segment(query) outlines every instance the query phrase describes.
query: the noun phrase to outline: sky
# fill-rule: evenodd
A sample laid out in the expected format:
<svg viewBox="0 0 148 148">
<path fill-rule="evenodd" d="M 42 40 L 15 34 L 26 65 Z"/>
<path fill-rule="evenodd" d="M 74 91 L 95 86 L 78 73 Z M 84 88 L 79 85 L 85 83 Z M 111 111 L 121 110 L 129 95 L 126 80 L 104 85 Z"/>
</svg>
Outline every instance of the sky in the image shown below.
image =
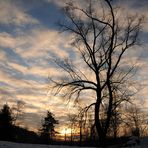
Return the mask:
<svg viewBox="0 0 148 148">
<path fill-rule="evenodd" d="M 0 73 L 0 105 L 7 103 L 11 105 L 15 104 L 19 100 L 23 101 L 25 104 L 24 126 L 38 129 L 42 118 L 46 114 L 46 110 L 52 111 L 62 123 L 66 118 L 66 114 L 71 112 L 71 104 L 67 105 L 67 102 L 59 97 L 56 97 L 51 94 L 49 89 L 50 85 L 47 76 L 54 77 L 61 75 L 60 73 L 51 60 L 52 57 L 63 58 L 69 57 L 74 60 L 76 60 L 76 55 L 70 44 L 69 36 L 59 33 L 59 29 L 56 24 L 60 20 L 64 21 L 65 17 L 62 12 L 61 9 L 68 0 L 0 0 Z M 147 67 L 148 59 L 148 0 L 125 0 L 124 2 L 121 0 L 117 0 L 122 7 L 130 13 L 134 13 L 140 15 L 145 15 L 145 19 L 143 24 L 143 28 L 141 36 L 142 46 L 136 50 L 134 49 L 130 54 L 130 58 L 140 57 L 137 59 L 141 66 L 135 77 L 138 83 L 142 88 L 136 96 L 140 98 L 144 108 L 148 108 L 148 98 L 147 100 L 148 92 L 148 65 Z M 74 2 L 83 5 L 84 1 L 75 0 Z"/>
</svg>

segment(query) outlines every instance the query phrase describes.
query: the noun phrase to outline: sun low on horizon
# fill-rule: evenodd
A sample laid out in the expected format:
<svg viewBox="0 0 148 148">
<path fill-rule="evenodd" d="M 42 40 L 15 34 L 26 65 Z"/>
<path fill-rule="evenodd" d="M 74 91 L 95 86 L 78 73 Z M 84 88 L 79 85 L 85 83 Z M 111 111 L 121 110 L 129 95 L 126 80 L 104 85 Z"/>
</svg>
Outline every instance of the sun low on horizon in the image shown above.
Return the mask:
<svg viewBox="0 0 148 148">
<path fill-rule="evenodd" d="M 71 133 L 71 129 L 69 128 L 65 128 L 67 127 L 63 128 L 60 130 L 59 129 L 59 133 L 63 136 L 72 134 Z"/>
<path fill-rule="evenodd" d="M 61 76 L 64 80 L 66 77 L 62 77 L 65 73 L 61 70 L 57 66 L 54 62 L 55 59 L 67 59 L 69 58 L 80 66 L 82 65 L 78 60 L 78 54 L 71 45 L 72 36 L 65 34 L 61 34 L 57 25 L 60 20 L 65 21 L 66 19 L 63 13 L 62 9 L 67 0 L 28 0 L 30 1 L 22 0 L 0 0 L 0 55 L 0 109 L 5 103 L 12 107 L 16 107 L 17 102 L 21 101 L 24 105 L 23 110 L 23 121 L 21 126 L 37 132 L 41 125 L 41 121 L 46 115 L 47 110 L 51 111 L 59 122 L 57 129 L 57 132 L 62 136 L 70 136 L 71 132 L 71 128 L 65 126 L 68 120 L 68 113 L 75 112 L 76 108 L 73 100 L 68 105 L 68 101 L 60 95 L 55 96 L 53 91 L 51 91 L 51 85 L 49 82 L 49 76 L 56 79 Z M 148 23 L 144 21 L 143 28 L 143 34 L 141 37 L 143 45 L 140 49 L 131 51 L 127 59 L 134 59 L 139 56 L 140 70 L 135 78 L 136 82 L 140 85 L 141 89 L 137 95 L 141 100 L 139 101 L 143 103 L 143 109 L 148 110 L 148 98 L 147 100 L 148 92 L 148 65 L 147 67 L 148 59 Z M 148 11 L 147 1 L 143 0 L 144 3 L 139 3 L 139 0 L 132 0 L 130 1 L 126 0 L 121 2 L 124 9 L 136 14 L 137 13 L 143 15 L 148 18 Z M 88 96 L 82 95 L 82 102 L 85 102 L 87 105 L 91 102 L 86 100 Z M 84 1 L 82 0 L 78 1 L 74 0 L 76 4 L 84 6 Z"/>
</svg>

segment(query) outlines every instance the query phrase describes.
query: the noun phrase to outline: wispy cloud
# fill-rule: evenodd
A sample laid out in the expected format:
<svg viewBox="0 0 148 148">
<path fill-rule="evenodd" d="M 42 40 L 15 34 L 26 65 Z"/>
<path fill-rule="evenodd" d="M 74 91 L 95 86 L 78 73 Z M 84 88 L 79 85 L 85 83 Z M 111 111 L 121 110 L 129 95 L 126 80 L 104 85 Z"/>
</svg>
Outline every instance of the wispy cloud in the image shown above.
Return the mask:
<svg viewBox="0 0 148 148">
<path fill-rule="evenodd" d="M 26 123 L 30 122 L 39 123 L 41 118 L 41 117 L 45 112 L 45 110 L 49 109 L 57 115 L 63 121 L 63 115 L 69 113 L 73 104 L 69 104 L 69 109 L 66 105 L 67 101 L 59 96 L 56 97 L 51 94 L 48 94 L 49 91 L 48 76 L 55 77 L 60 77 L 64 72 L 59 70 L 49 59 L 60 58 L 65 58 L 70 57 L 80 68 L 84 68 L 80 61 L 76 59 L 78 55 L 74 51 L 70 44 L 71 40 L 71 36 L 67 34 L 60 34 L 55 28 L 45 27 L 43 23 L 39 21 L 42 16 L 38 16 L 34 17 L 29 12 L 22 4 L 17 1 L 7 0 L 0 0 L 0 26 L 2 29 L 0 32 L 0 91 L 1 95 L 2 103 L 9 102 L 14 103 L 18 100 L 23 100 L 26 104 Z M 147 44 L 145 43 L 141 48 L 130 50 L 127 56 L 134 61 L 137 55 L 142 57 L 139 62 L 143 68 L 138 73 L 137 80 L 143 82 L 144 89 L 140 93 L 141 96 L 148 96 L 148 92 L 146 91 L 148 87 L 147 76 L 148 69 L 147 68 Z M 146 5 L 147 1 L 143 1 L 145 4 L 140 7 L 136 4 L 133 8 L 132 3 L 128 4 L 128 0 L 127 3 L 123 3 L 129 12 L 136 13 L 144 14 L 148 17 L 147 7 Z M 69 1 L 69 0 L 44 0 L 47 2 L 57 4 L 59 9 L 66 4 L 64 3 Z M 147 21 L 144 25 L 144 32 L 147 33 L 148 32 Z M 84 1 L 77 1 L 77 4 L 83 5 Z M 38 118 L 38 121 L 33 121 L 33 117 L 34 117 Z M 38 7 L 33 9 L 40 9 L 39 5 Z M 85 101 L 82 97 L 82 102 Z M 37 11 L 44 11 L 43 9 Z M 143 39 L 147 40 L 145 36 Z M 87 72 L 85 68 L 83 71 Z M 90 76 L 89 72 L 87 76 Z M 36 123 L 36 128 L 38 125 Z"/>
<path fill-rule="evenodd" d="M 38 20 L 30 16 L 30 15 L 26 13 L 24 9 L 17 4 L 17 1 L 7 0 L 6 1 L 2 0 L 0 2 L 0 11 L 1 9 L 0 18 L 0 24 L 9 25 L 14 25 L 23 26 L 29 24 L 37 24 L 39 23 Z"/>
<path fill-rule="evenodd" d="M 68 43 L 68 37 L 63 38 L 59 36 L 58 32 L 50 29 L 45 28 L 41 28 L 37 29 L 32 28 L 32 29 L 26 32 L 19 30 L 19 33 L 15 34 L 16 35 L 4 31 L 0 33 L 0 83 L 1 87 L 0 88 L 2 104 L 7 102 L 12 104 L 16 102 L 17 100 L 21 100 L 25 102 L 26 113 L 38 114 L 44 110 L 49 109 L 54 110 L 55 108 L 54 104 L 56 100 L 52 101 L 48 101 L 51 99 L 47 96 L 48 88 L 47 90 L 48 80 L 48 76 L 54 76 L 61 75 L 53 65 L 49 63 L 49 58 L 57 57 L 61 58 L 68 57 L 70 49 Z M 24 120 L 27 122 L 31 123 L 31 116 Z M 60 103 L 58 108 L 57 106 L 57 111 L 54 111 L 54 113 L 58 113 L 61 107 Z M 38 118 L 38 123 L 40 122 L 40 118 Z M 62 42 L 65 40 L 65 43 Z M 60 48 L 63 47 L 63 49 Z"/>
</svg>

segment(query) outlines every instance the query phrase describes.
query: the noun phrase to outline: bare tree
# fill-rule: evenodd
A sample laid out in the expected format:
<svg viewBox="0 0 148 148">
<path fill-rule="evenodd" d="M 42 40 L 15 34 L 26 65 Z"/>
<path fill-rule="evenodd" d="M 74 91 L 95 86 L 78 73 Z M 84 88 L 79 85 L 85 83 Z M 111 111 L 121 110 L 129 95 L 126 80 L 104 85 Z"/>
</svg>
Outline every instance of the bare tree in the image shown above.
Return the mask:
<svg viewBox="0 0 148 148">
<path fill-rule="evenodd" d="M 76 133 L 77 125 L 77 115 L 75 114 L 68 114 L 68 119 L 70 123 L 71 135 L 71 143 L 73 142 L 73 138 L 75 131 Z"/>
<path fill-rule="evenodd" d="M 111 122 L 110 120 L 109 134 L 111 137 L 114 137 L 115 141 L 119 133 L 120 127 L 120 125 L 122 122 L 121 112 L 118 110 L 120 108 L 116 109 L 112 112 Z"/>
<path fill-rule="evenodd" d="M 84 119 L 84 115 L 83 108 L 79 107 L 78 121 L 79 127 L 79 133 L 80 139 L 79 140 L 80 146 L 82 144 L 83 132 L 83 128 L 85 123 Z"/>
<path fill-rule="evenodd" d="M 146 112 L 142 111 L 143 110 L 135 105 L 131 105 L 127 108 L 126 115 L 126 119 L 125 119 L 127 127 L 129 128 L 130 132 L 131 133 L 138 137 L 143 136 L 145 135 L 148 128 L 148 121 Z"/>
<path fill-rule="evenodd" d="M 124 111 L 123 112 L 124 108 L 123 110 L 125 104 L 123 103 L 131 103 L 133 101 L 131 97 L 132 94 L 128 93 L 128 89 L 127 91 L 120 91 L 120 94 L 115 88 L 113 94 L 113 95 L 112 116 L 110 120 L 109 134 L 108 132 L 109 136 L 110 136 L 114 137 L 115 141 L 118 135 L 120 130 L 120 126 L 123 121 L 122 116 L 122 115 Z"/>
<path fill-rule="evenodd" d="M 79 141 L 81 146 L 82 142 L 83 141 L 90 139 L 92 126 L 94 125 L 94 119 L 92 119 L 92 110 L 90 110 L 90 108 L 87 107 L 89 106 L 84 107 L 80 107 L 79 105 L 78 112 L 79 110 L 78 114 L 78 118 L 79 130 L 79 134 L 80 138 Z M 88 113 L 88 108 L 89 110 L 89 111 Z"/>
<path fill-rule="evenodd" d="M 140 17 L 130 16 L 124 17 L 124 23 L 117 13 L 115 6 L 110 0 L 90 0 L 87 4 L 84 9 L 82 7 L 76 6 L 72 3 L 68 3 L 64 9 L 65 14 L 69 21 L 66 23 L 61 23 L 60 26 L 63 31 L 70 33 L 73 37 L 72 46 L 79 52 L 81 57 L 80 60 L 84 67 L 81 66 L 80 68 L 68 59 L 64 60 L 59 59 L 55 60 L 56 64 L 64 70 L 68 74 L 63 78 L 58 81 L 51 80 L 55 83 L 53 87 L 55 91 L 56 89 L 56 94 L 63 91 L 66 97 L 70 99 L 74 96 L 75 102 L 78 102 L 84 92 L 91 91 L 94 96 L 94 102 L 87 106 L 87 110 L 92 106 L 94 106 L 94 112 L 95 124 L 99 139 L 102 145 L 105 143 L 106 136 L 109 128 L 110 122 L 112 116 L 114 104 L 114 96 L 113 94 L 115 90 L 119 93 L 123 93 L 126 92 L 125 82 L 129 77 L 131 71 L 133 70 L 133 66 L 125 65 L 122 59 L 124 59 L 124 53 L 129 49 L 133 48 L 137 45 L 139 45 L 139 40 L 138 36 L 140 31 L 141 25 L 143 19 Z M 116 105 L 128 100 L 128 98 L 121 98 L 116 103 Z M 99 8 L 101 10 L 98 12 Z M 101 115 L 103 111 L 103 116 Z M 102 5 L 102 7 L 98 6 Z M 122 90 L 120 89 L 124 87 Z"/>
<path fill-rule="evenodd" d="M 17 100 L 16 106 L 15 104 L 12 108 L 12 110 L 14 118 L 14 124 L 20 125 L 21 123 L 21 121 L 23 118 L 25 106 L 25 103 L 24 102 L 19 100 L 18 102 Z"/>
</svg>

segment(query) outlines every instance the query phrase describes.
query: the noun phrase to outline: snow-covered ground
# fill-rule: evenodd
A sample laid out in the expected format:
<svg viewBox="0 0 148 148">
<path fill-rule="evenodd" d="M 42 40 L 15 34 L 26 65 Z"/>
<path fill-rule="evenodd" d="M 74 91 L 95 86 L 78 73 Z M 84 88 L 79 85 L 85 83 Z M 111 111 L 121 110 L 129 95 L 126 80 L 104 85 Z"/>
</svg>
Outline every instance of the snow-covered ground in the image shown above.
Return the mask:
<svg viewBox="0 0 148 148">
<path fill-rule="evenodd" d="M 0 141 L 0 148 L 71 148 L 71 146 L 55 145 L 57 146 L 53 145 L 47 145 L 33 144 L 27 144 L 17 143 L 2 141 Z M 79 148 L 81 147 L 72 146 L 72 148 Z M 82 147 L 80 148 L 85 148 L 83 147 Z"/>
<path fill-rule="evenodd" d="M 13 143 L 13 142 L 0 141 L 0 148 L 80 148 L 80 147 L 76 147 L 76 146 L 62 146 L 62 145 L 57 145 L 55 146 L 55 145 L 40 145 L 40 144 L 22 144 L 22 143 Z M 141 140 L 141 144 L 139 146 L 126 147 L 126 148 L 148 148 L 148 137 L 147 138 L 144 138 Z M 84 148 L 84 147 L 81 147 L 81 148 Z M 88 147 L 85 147 L 85 148 L 88 148 Z M 110 147 L 111 148 L 111 147 Z M 112 148 L 113 148 L 113 147 Z M 114 148 L 115 148 L 115 147 Z"/>
</svg>

